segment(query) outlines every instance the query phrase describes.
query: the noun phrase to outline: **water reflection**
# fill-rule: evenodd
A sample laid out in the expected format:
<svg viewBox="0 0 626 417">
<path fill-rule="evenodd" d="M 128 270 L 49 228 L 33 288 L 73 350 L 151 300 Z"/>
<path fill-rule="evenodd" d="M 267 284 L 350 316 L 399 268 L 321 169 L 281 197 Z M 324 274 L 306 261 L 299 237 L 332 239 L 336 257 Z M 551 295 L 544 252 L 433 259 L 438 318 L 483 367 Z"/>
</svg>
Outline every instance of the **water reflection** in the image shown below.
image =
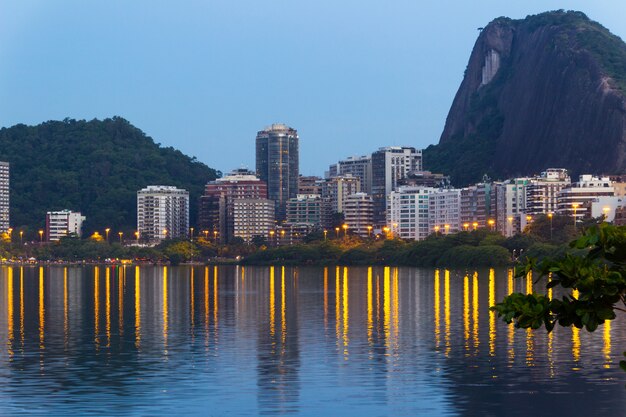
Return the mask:
<svg viewBox="0 0 626 417">
<path fill-rule="evenodd" d="M 208 405 L 217 414 L 352 414 L 499 415 L 504 403 L 511 415 L 521 415 L 544 403 L 573 413 L 602 415 L 626 405 L 622 393 L 624 378 L 615 367 L 620 346 L 626 345 L 626 332 L 619 322 L 607 323 L 593 336 L 577 329 L 557 329 L 552 333 L 518 331 L 500 321 L 488 308 L 512 291 L 537 292 L 542 284 L 533 285 L 531 275 L 516 280 L 510 270 L 452 271 L 368 267 L 364 268 L 216 267 L 93 267 L 80 268 L 4 267 L 0 272 L 0 335 L 4 346 L 0 352 L 0 414 L 13 414 L 35 401 L 51 408 L 52 414 L 70 411 L 115 414 L 134 412 L 138 414 L 171 413 L 204 414 Z M 583 391 L 594 395 L 589 404 L 574 404 L 544 391 L 564 394 Z M 49 392 L 60 393 L 50 400 Z"/>
</svg>

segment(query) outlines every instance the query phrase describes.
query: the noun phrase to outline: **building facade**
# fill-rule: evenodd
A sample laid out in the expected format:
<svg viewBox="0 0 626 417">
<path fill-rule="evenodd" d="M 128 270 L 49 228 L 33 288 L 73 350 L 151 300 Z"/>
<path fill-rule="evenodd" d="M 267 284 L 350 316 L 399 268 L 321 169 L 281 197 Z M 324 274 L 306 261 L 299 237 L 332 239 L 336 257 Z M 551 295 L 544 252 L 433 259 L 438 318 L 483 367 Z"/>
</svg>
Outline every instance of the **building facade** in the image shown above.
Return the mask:
<svg viewBox="0 0 626 417">
<path fill-rule="evenodd" d="M 373 228 L 373 200 L 367 193 L 355 193 L 346 198 L 344 206 L 344 221 L 350 231 L 353 233 L 363 237 L 371 237 Z"/>
<path fill-rule="evenodd" d="M 436 232 L 444 234 L 456 233 L 461 230 L 460 213 L 460 208 L 461 190 L 457 189 L 439 189 L 429 194 L 429 233 Z"/>
<path fill-rule="evenodd" d="M 138 191 L 137 198 L 137 227 L 140 239 L 147 242 L 156 243 L 164 239 L 186 237 L 189 232 L 189 195 L 188 191 L 171 186 L 155 185 L 157 186 L 150 186 Z"/>
<path fill-rule="evenodd" d="M 384 147 L 373 153 L 371 157 L 372 165 L 372 181 L 371 192 L 374 203 L 374 222 L 379 226 L 384 225 L 386 217 L 387 198 L 391 192 L 397 189 L 400 181 L 406 177 L 411 171 L 422 171 L 422 151 L 411 147 Z"/>
<path fill-rule="evenodd" d="M 321 195 L 322 191 L 322 185 L 324 181 L 322 178 L 315 176 L 300 176 L 298 180 L 298 195 L 311 195 L 316 194 Z"/>
<path fill-rule="evenodd" d="M 580 176 L 578 182 L 573 183 L 568 187 L 563 188 L 557 195 L 557 213 L 561 215 L 573 216 L 579 219 L 591 216 L 591 208 L 590 204 L 586 204 L 598 197 L 610 196 L 614 196 L 614 189 L 611 181 L 609 177 L 596 177 L 592 175 L 585 174 Z"/>
<path fill-rule="evenodd" d="M 222 243 L 227 243 L 234 236 L 234 199 L 267 199 L 267 185 L 252 172 L 240 169 L 232 172 L 224 177 L 208 183 L 205 187 L 204 195 L 200 197 L 198 226 L 201 232 L 207 231 L 211 236 L 216 238 Z"/>
<path fill-rule="evenodd" d="M 531 179 L 526 187 L 526 204 L 525 213 L 532 216 L 542 214 L 555 213 L 557 210 L 557 196 L 561 190 L 571 185 L 571 180 L 566 169 L 556 168 L 549 168 L 539 176 Z"/>
<path fill-rule="evenodd" d="M 286 218 L 287 224 L 292 225 L 298 224 L 302 225 L 306 224 L 313 228 L 317 228 L 321 227 L 322 221 L 322 200 L 320 194 L 300 194 L 295 198 L 289 199 L 286 208 Z"/>
<path fill-rule="evenodd" d="M 359 178 L 361 185 L 361 191 L 368 194 L 371 194 L 372 180 L 372 162 L 371 155 L 366 155 L 364 156 L 353 156 L 337 162 L 336 164 L 330 165 L 327 177 L 330 178 L 335 176 L 350 175 Z"/>
<path fill-rule="evenodd" d="M 275 206 L 274 201 L 267 199 L 260 199 L 235 199 L 233 202 L 233 212 L 234 236 L 241 238 L 247 243 L 250 243 L 254 237 L 261 237 L 269 240 L 270 231 L 274 229 L 275 221 L 274 212 Z"/>
<path fill-rule="evenodd" d="M 387 211 L 387 227 L 394 237 L 412 240 L 424 240 L 430 233 L 430 227 L 429 210 L 430 206 L 429 199 L 437 190 L 429 187 L 416 187 L 404 186 L 395 191 L 392 191 L 389 196 L 389 207 Z"/>
<path fill-rule="evenodd" d="M 47 241 L 57 241 L 66 236 L 75 235 L 78 237 L 82 237 L 82 228 L 83 222 L 87 219 L 78 212 L 73 212 L 69 210 L 64 210 L 60 211 L 46 212 L 46 220 L 45 235 Z"/>
<path fill-rule="evenodd" d="M 257 133 L 256 140 L 256 172 L 258 177 L 268 185 L 268 198 L 276 202 L 276 218 L 284 221 L 286 203 L 288 199 L 295 198 L 298 193 L 299 163 L 299 138 L 296 130 L 283 124 L 272 124 L 271 126 Z"/>
</svg>

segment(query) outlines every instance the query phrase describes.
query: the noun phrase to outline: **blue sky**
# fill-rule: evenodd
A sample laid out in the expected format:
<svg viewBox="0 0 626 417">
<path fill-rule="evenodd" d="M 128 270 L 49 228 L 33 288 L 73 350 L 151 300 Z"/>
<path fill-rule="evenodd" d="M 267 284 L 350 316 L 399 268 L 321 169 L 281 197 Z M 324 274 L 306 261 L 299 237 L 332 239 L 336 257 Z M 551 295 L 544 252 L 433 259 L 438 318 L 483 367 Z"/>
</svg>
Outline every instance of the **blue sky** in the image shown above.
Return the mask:
<svg viewBox="0 0 626 417">
<path fill-rule="evenodd" d="M 626 1 L 489 0 L 420 2 L 413 0 L 361 1 L 213 0 L 173 2 L 169 1 L 0 0 L 0 127 L 18 123 L 35 124 L 47 120 L 104 118 L 116 115 L 124 117 L 163 145 L 172 146 L 224 172 L 243 165 L 254 169 L 254 139 L 257 131 L 272 123 L 281 121 L 299 130 L 302 174 L 322 175 L 328 164 L 346 156 L 365 154 L 385 145 L 409 145 L 422 148 L 438 141 L 445 119 L 478 33 L 477 29 L 498 16 L 520 18 L 547 10 L 562 9 L 580 10 L 626 40 Z"/>
</svg>

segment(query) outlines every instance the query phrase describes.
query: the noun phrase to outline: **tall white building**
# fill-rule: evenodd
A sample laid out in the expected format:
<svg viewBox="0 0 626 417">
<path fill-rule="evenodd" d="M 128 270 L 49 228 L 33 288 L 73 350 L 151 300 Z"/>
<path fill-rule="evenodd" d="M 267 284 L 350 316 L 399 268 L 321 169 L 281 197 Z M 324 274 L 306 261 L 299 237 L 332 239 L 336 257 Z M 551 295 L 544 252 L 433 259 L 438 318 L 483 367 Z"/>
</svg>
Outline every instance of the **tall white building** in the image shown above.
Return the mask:
<svg viewBox="0 0 626 417">
<path fill-rule="evenodd" d="M 371 155 L 366 155 L 364 156 L 353 156 L 339 161 L 329 167 L 328 178 L 343 175 L 351 175 L 360 179 L 361 186 L 361 191 L 368 194 L 371 194 L 372 179 L 372 162 Z"/>
<path fill-rule="evenodd" d="M 461 189 L 439 189 L 429 195 L 429 223 L 430 233 L 436 231 L 443 234 L 456 233 L 461 230 L 460 213 L 460 209 Z"/>
<path fill-rule="evenodd" d="M 371 157 L 372 163 L 372 188 L 371 192 L 374 202 L 374 220 L 379 226 L 384 224 L 385 220 L 385 213 L 387 198 L 391 192 L 397 189 L 401 180 L 408 176 L 410 172 L 422 170 L 422 151 L 414 148 L 405 146 L 403 147 L 384 147 L 373 153 Z"/>
<path fill-rule="evenodd" d="M 559 193 L 557 197 L 557 213 L 563 215 L 574 216 L 578 219 L 591 216 L 591 207 L 589 203 L 597 197 L 614 196 L 615 192 L 609 177 L 597 177 L 586 174 L 580 176 L 578 182 L 572 183 L 570 187 L 563 188 Z"/>
<path fill-rule="evenodd" d="M 571 180 L 566 169 L 556 168 L 549 168 L 539 176 L 532 178 L 526 188 L 526 208 L 525 213 L 529 215 L 544 214 L 553 213 L 557 211 L 557 196 L 561 190 L 571 185 Z"/>
<path fill-rule="evenodd" d="M 0 233 L 7 232 L 10 226 L 10 219 L 9 215 L 10 203 L 10 186 L 9 179 L 10 167 L 8 162 L 0 162 Z"/>
<path fill-rule="evenodd" d="M 139 191 L 137 195 L 137 226 L 140 239 L 150 242 L 157 242 L 164 239 L 186 237 L 189 232 L 189 195 L 188 191 L 171 186 L 166 186 L 158 185 L 156 186 L 149 186 Z"/>
<path fill-rule="evenodd" d="M 429 198 L 438 190 L 428 187 L 415 187 L 405 186 L 393 191 L 389 194 L 387 215 L 387 224 L 394 236 L 404 239 L 417 240 L 424 240 L 430 233 L 429 206 Z"/>
<path fill-rule="evenodd" d="M 508 237 L 521 232 L 521 227 L 523 223 L 522 218 L 526 215 L 528 188 L 532 183 L 532 178 L 516 178 L 495 185 L 496 194 L 496 229 L 504 235 Z"/>
<path fill-rule="evenodd" d="M 82 237 L 82 227 L 83 223 L 86 219 L 86 217 L 82 216 L 80 212 L 73 212 L 68 210 L 47 212 L 46 217 L 46 225 L 45 236 L 48 241 L 57 241 L 66 236 L 74 234 L 79 237 Z"/>
</svg>

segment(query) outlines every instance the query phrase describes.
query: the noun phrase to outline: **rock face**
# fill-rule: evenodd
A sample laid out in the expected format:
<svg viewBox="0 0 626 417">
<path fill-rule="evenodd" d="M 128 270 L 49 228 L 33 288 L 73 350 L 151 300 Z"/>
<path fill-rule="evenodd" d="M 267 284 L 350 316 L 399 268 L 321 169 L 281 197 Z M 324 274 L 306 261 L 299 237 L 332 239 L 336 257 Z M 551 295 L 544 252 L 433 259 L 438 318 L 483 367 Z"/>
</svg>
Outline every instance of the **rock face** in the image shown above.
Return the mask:
<svg viewBox="0 0 626 417">
<path fill-rule="evenodd" d="M 581 173 L 623 173 L 626 169 L 626 44 L 599 24 L 590 20 L 583 13 L 556 11 L 516 20 L 499 17 L 482 30 L 473 49 L 464 78 L 453 102 L 438 146 L 431 147 L 425 153 L 425 164 L 430 168 L 444 170 L 449 164 L 444 158 L 456 159 L 457 167 L 452 166 L 453 178 L 460 182 L 472 181 L 487 173 L 496 178 L 537 173 L 548 167 L 566 167 L 575 175 Z M 467 164 L 473 172 L 465 172 L 458 165 L 458 158 L 468 159 L 478 151 L 474 158 L 482 163 Z"/>
</svg>

